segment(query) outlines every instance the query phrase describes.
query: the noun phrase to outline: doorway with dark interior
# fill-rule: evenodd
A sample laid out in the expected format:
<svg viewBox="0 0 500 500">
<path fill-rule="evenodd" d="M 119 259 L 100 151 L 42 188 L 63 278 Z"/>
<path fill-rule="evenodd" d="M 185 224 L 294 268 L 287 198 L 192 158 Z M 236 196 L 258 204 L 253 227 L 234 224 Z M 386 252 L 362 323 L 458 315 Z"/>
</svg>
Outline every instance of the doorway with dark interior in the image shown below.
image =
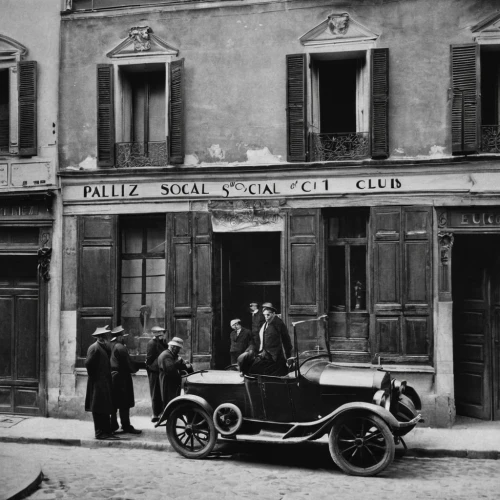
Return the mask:
<svg viewBox="0 0 500 500">
<path fill-rule="evenodd" d="M 457 234 L 455 238 L 453 249 L 452 264 L 454 375 L 456 414 L 486 420 L 500 420 L 500 378 L 499 374 L 500 332 L 500 234 L 473 234 L 467 235 Z"/>
<path fill-rule="evenodd" d="M 251 302 L 258 302 L 260 306 L 265 302 L 271 302 L 281 313 L 281 232 L 247 232 L 238 234 L 232 233 L 221 233 L 216 236 L 215 242 L 219 255 L 216 281 L 220 284 L 220 289 L 216 319 L 216 323 L 220 333 L 218 345 L 215 346 L 216 354 L 215 364 L 217 368 L 223 368 L 229 365 L 229 347 L 230 321 L 235 318 L 240 318 L 243 327 L 251 329 L 251 315 L 249 306 Z"/>
</svg>

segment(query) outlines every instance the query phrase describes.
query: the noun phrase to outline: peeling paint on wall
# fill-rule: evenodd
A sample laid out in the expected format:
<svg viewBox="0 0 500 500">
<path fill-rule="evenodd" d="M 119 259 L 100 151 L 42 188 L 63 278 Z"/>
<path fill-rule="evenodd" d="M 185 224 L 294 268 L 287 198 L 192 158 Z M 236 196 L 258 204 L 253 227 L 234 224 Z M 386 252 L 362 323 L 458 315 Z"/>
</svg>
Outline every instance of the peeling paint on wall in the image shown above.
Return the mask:
<svg viewBox="0 0 500 500">
<path fill-rule="evenodd" d="M 435 145 L 431 147 L 429 151 L 429 155 L 432 157 L 438 157 L 445 156 L 445 148 L 446 147 L 442 146 Z"/>
<path fill-rule="evenodd" d="M 186 154 L 184 160 L 184 165 L 194 166 L 199 164 L 200 162 L 199 157 L 195 154 Z"/>
<path fill-rule="evenodd" d="M 273 155 L 267 147 L 262 148 L 264 149 L 254 150 L 247 150 L 247 156 L 248 162 L 258 164 L 280 163 L 284 161 L 281 155 Z"/>
<path fill-rule="evenodd" d="M 219 144 L 215 144 L 208 148 L 208 151 L 211 158 L 212 158 L 220 161 L 225 159 L 225 151 L 221 149 L 220 145 Z"/>
<path fill-rule="evenodd" d="M 92 157 L 89 155 L 81 162 L 79 164 L 80 169 L 85 169 L 83 170 L 92 169 L 97 169 L 97 159 L 96 157 Z"/>
</svg>

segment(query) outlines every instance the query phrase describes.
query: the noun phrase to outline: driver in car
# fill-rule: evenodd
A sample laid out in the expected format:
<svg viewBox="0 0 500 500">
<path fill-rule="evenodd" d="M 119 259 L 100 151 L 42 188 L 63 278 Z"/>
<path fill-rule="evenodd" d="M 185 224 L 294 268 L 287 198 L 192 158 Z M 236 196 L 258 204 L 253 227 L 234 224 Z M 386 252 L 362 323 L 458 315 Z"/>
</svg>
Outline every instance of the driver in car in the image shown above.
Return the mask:
<svg viewBox="0 0 500 500">
<path fill-rule="evenodd" d="M 287 359 L 291 357 L 292 349 L 292 343 L 286 326 L 283 322 L 276 314 L 276 309 L 271 303 L 267 302 L 262 305 L 262 311 L 266 321 L 260 329 L 258 335 L 254 336 L 252 345 L 242 354 L 238 358 L 238 365 L 242 374 L 248 373 L 252 375 L 259 374 L 263 375 L 282 376 L 288 374 L 288 364 Z"/>
</svg>

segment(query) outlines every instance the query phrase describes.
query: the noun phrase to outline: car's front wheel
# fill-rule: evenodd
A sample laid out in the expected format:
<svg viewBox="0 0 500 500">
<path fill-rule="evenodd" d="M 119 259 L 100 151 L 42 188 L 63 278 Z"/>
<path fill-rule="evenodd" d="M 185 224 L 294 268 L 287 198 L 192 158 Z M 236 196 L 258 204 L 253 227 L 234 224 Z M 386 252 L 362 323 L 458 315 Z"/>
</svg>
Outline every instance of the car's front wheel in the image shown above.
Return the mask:
<svg viewBox="0 0 500 500">
<path fill-rule="evenodd" d="M 178 453 L 187 458 L 194 459 L 204 458 L 212 451 L 216 443 L 217 435 L 212 419 L 204 409 L 194 404 L 182 404 L 173 409 L 167 420 L 166 430 L 168 438 L 172 446 Z"/>
<path fill-rule="evenodd" d="M 347 474 L 359 476 L 373 476 L 385 470 L 393 461 L 395 452 L 394 438 L 388 425 L 377 415 L 369 414 L 345 414 L 338 418 L 334 423 L 329 436 L 329 449 L 334 462 Z"/>
</svg>

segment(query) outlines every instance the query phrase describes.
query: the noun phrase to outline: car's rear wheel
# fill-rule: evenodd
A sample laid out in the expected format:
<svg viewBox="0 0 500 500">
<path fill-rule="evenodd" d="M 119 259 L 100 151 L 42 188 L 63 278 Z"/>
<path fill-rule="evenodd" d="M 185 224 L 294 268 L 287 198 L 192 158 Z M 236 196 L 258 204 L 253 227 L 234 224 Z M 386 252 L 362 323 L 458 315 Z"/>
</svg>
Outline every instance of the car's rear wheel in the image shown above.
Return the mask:
<svg viewBox="0 0 500 500">
<path fill-rule="evenodd" d="M 166 430 L 168 438 L 172 446 L 178 453 L 187 458 L 194 459 L 204 458 L 212 451 L 216 443 L 217 435 L 212 419 L 204 409 L 194 404 L 181 404 L 173 409 L 167 420 Z"/>
<path fill-rule="evenodd" d="M 377 415 L 369 414 L 347 414 L 338 418 L 334 423 L 329 436 L 329 449 L 334 462 L 347 474 L 359 476 L 373 476 L 385 470 L 393 461 L 395 452 L 394 438 L 388 425 Z"/>
</svg>

